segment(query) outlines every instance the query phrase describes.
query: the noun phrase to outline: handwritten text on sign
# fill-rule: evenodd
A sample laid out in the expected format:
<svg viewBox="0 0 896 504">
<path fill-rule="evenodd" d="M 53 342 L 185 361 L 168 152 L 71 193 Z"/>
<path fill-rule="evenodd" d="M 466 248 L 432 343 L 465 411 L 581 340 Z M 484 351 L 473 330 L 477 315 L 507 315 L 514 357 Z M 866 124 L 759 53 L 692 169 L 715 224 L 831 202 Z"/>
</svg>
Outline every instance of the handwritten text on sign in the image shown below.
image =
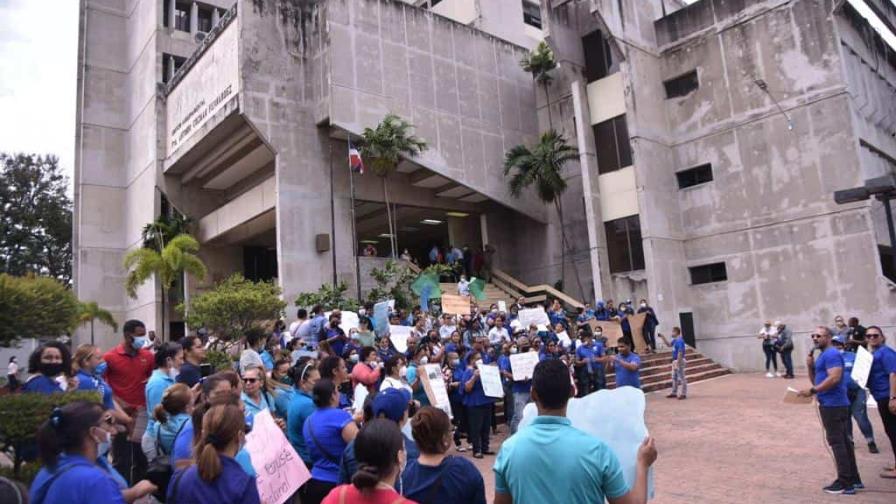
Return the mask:
<svg viewBox="0 0 896 504">
<path fill-rule="evenodd" d="M 281 504 L 287 501 L 311 476 L 307 468 L 274 420 L 267 409 L 255 415 L 252 431 L 246 436 L 247 440 L 246 448 L 250 454 L 252 465 L 257 474 L 256 483 L 262 504 Z"/>
<path fill-rule="evenodd" d="M 523 353 L 510 355 L 510 361 L 512 374 L 515 381 L 521 381 L 531 379 L 534 373 L 534 368 L 539 362 L 538 352 L 525 352 Z"/>
</svg>

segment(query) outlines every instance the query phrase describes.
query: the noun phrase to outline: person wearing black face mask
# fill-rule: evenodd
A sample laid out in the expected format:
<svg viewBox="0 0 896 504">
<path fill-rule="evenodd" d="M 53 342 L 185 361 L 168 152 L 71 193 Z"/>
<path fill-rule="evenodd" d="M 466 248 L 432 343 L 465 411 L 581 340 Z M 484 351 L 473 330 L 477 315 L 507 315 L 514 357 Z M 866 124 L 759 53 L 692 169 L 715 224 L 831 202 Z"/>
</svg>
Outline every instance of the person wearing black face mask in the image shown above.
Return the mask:
<svg viewBox="0 0 896 504">
<path fill-rule="evenodd" d="M 24 393 L 40 393 L 49 394 L 77 390 L 79 381 L 71 375 L 71 356 L 67 347 L 58 341 L 52 341 L 43 345 L 33 352 L 29 358 L 29 373 L 39 373 L 29 379 L 22 388 Z"/>
</svg>

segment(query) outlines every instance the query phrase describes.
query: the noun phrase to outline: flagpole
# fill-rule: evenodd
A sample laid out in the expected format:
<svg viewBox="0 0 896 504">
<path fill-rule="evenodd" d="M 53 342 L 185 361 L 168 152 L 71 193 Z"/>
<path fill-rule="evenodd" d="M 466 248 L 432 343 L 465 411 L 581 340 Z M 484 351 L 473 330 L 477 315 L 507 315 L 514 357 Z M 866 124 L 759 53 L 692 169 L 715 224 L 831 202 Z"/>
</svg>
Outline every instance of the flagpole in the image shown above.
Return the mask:
<svg viewBox="0 0 896 504">
<path fill-rule="evenodd" d="M 351 211 L 352 225 L 352 241 L 354 249 L 353 253 L 355 262 L 356 283 L 357 289 L 357 297 L 360 304 L 361 301 L 361 279 L 358 254 L 359 256 L 359 245 L 356 230 L 355 197 L 355 189 L 353 181 L 354 169 L 349 162 L 350 174 Z M 348 137 L 348 144 L 349 154 L 350 156 L 351 144 L 351 135 L 349 132 Z"/>
</svg>

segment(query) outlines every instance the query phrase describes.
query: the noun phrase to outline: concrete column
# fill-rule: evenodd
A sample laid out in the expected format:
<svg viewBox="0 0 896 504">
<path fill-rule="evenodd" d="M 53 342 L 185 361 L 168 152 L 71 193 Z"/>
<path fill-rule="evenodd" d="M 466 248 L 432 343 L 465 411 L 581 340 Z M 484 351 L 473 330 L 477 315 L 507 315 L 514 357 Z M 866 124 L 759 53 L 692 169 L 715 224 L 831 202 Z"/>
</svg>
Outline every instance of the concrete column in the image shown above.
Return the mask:
<svg viewBox="0 0 896 504">
<path fill-rule="evenodd" d="M 219 23 L 220 17 L 219 10 L 215 7 L 212 11 L 212 28 L 214 28 Z"/>
<path fill-rule="evenodd" d="M 198 3 L 193 2 L 191 6 L 190 15 L 190 32 L 191 36 L 195 36 L 198 32 L 198 9 L 199 11 Z"/>
<path fill-rule="evenodd" d="M 480 215 L 480 223 L 482 243 L 483 246 L 489 243 L 488 236 L 487 219 L 484 213 Z"/>
<path fill-rule="evenodd" d="M 591 173 L 597 173 L 596 156 L 594 149 L 594 141 L 585 86 L 579 81 L 573 81 L 571 85 L 574 115 L 577 126 L 577 144 L 580 155 L 580 163 L 583 195 L 585 204 L 591 269 L 595 300 L 604 299 L 604 284 L 602 280 L 600 259 L 602 250 L 606 255 L 606 243 L 604 235 L 600 204 L 600 195 L 596 180 L 592 180 Z"/>
<path fill-rule="evenodd" d="M 175 73 L 175 61 L 173 55 L 168 55 L 167 58 L 168 59 L 167 64 L 167 81 L 169 82 L 172 80 Z"/>
<path fill-rule="evenodd" d="M 173 31 L 175 24 L 175 14 L 176 10 L 175 8 L 176 4 L 175 0 L 169 0 L 167 7 L 167 15 L 168 23 L 167 28 Z"/>
</svg>

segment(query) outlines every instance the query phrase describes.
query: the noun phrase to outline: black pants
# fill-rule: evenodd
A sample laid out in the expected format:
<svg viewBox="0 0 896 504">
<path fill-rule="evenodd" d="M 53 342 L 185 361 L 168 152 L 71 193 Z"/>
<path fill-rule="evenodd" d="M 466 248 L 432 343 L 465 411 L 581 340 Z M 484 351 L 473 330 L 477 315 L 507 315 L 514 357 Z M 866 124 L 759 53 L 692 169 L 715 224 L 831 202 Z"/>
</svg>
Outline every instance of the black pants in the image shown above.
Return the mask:
<svg viewBox="0 0 896 504">
<path fill-rule="evenodd" d="M 843 485 L 848 487 L 861 482 L 856 462 L 854 450 L 849 437 L 851 418 L 849 407 L 819 407 L 820 414 L 827 441 L 831 448 L 835 461 L 837 473 L 837 480 Z"/>
<path fill-rule="evenodd" d="M 320 504 L 323 499 L 329 494 L 331 490 L 337 486 L 337 483 L 333 483 L 312 478 L 305 483 L 302 488 L 304 490 L 301 496 L 301 504 Z"/>
<path fill-rule="evenodd" d="M 511 421 L 514 415 L 514 403 L 511 383 L 507 383 L 503 384 L 504 394 L 504 423 L 509 426 L 511 425 Z"/>
<path fill-rule="evenodd" d="M 460 447 L 462 434 L 466 434 L 469 439 L 469 430 L 466 409 L 459 398 L 455 399 L 450 399 L 453 416 L 452 422 L 455 426 L 453 437 L 455 446 Z"/>
<path fill-rule="evenodd" d="M 789 377 L 794 377 L 793 371 L 792 350 L 781 350 L 780 353 L 782 362 L 786 370 L 785 375 Z"/>
<path fill-rule="evenodd" d="M 129 485 L 133 485 L 145 478 L 146 472 L 148 467 L 148 463 L 142 449 L 141 444 L 129 441 L 127 433 L 121 433 L 113 436 L 112 451 L 113 467 L 128 481 Z"/>
<path fill-rule="evenodd" d="M 877 401 L 878 410 L 886 433 L 890 441 L 894 454 L 894 459 L 896 459 L 896 415 L 889 411 L 888 406 L 888 401 L 885 397 L 883 400 Z M 894 460 L 894 465 L 896 465 L 896 460 Z"/>
<path fill-rule="evenodd" d="M 594 390 L 595 380 L 595 375 L 588 372 L 588 367 L 586 364 L 576 368 L 577 392 L 577 397 L 581 398 L 590 393 Z"/>
<path fill-rule="evenodd" d="M 651 350 L 656 351 L 656 341 L 655 337 L 656 327 L 654 326 L 648 327 L 644 326 L 643 331 L 642 330 L 645 341 Z"/>
<path fill-rule="evenodd" d="M 768 373 L 771 369 L 770 366 L 773 366 L 775 372 L 778 372 L 778 367 L 776 355 L 776 352 L 773 346 L 769 345 L 763 345 L 763 351 L 765 355 L 765 368 Z"/>
<path fill-rule="evenodd" d="M 469 433 L 469 440 L 473 447 L 473 453 L 483 453 L 489 450 L 490 420 L 492 413 L 493 405 L 489 404 L 480 406 L 467 406 L 467 414 L 470 428 Z"/>
</svg>

